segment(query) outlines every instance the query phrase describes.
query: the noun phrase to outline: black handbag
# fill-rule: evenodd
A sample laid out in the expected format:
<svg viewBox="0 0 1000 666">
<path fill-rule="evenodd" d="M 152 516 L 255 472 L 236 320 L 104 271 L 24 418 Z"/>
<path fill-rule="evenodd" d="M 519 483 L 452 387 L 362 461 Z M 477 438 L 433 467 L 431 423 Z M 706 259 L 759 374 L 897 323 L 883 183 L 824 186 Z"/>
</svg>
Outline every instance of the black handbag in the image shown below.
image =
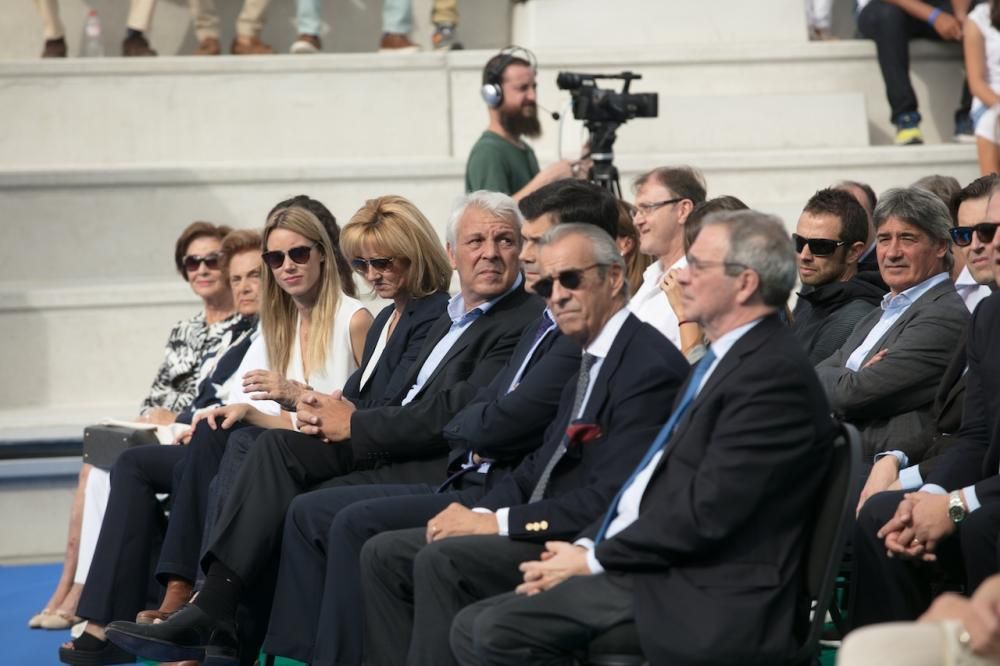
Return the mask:
<svg viewBox="0 0 1000 666">
<path fill-rule="evenodd" d="M 114 425 L 93 425 L 85 428 L 83 442 L 83 462 L 91 464 L 102 469 L 109 470 L 123 451 L 134 446 L 159 444 L 155 429 L 148 429 L 132 428 Z"/>
</svg>

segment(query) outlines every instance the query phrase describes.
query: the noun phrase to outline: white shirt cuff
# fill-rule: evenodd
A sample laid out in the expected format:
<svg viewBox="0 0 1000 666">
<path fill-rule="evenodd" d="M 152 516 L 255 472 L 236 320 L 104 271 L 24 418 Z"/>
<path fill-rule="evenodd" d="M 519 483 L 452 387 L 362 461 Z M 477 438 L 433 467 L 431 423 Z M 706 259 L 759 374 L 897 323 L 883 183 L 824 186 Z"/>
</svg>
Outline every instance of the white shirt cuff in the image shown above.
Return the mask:
<svg viewBox="0 0 1000 666">
<path fill-rule="evenodd" d="M 596 557 L 595 552 L 592 548 L 587 550 L 586 556 L 588 568 L 592 574 L 599 574 L 605 571 L 603 567 Z"/>
<path fill-rule="evenodd" d="M 471 510 L 480 513 L 490 513 L 494 514 L 497 522 L 498 531 L 498 535 L 503 536 L 509 536 L 509 507 L 501 508 L 494 512 L 482 507 L 476 507 Z"/>
<path fill-rule="evenodd" d="M 920 489 L 921 492 L 927 492 L 932 494 L 943 495 L 948 495 L 947 491 L 942 487 L 936 484 L 924 484 Z"/>
<path fill-rule="evenodd" d="M 970 485 L 962 489 L 963 494 L 968 513 L 974 512 L 980 508 L 981 504 L 976 493 L 974 485 Z"/>
<path fill-rule="evenodd" d="M 902 489 L 908 490 L 920 487 L 923 483 L 918 464 L 900 470 L 899 475 L 899 481 Z"/>
<path fill-rule="evenodd" d="M 896 458 L 899 464 L 899 468 L 902 469 L 908 467 L 909 463 L 907 455 L 903 451 L 897 450 L 888 451 L 879 453 L 874 456 L 874 461 L 877 462 L 880 458 L 891 455 Z"/>
</svg>

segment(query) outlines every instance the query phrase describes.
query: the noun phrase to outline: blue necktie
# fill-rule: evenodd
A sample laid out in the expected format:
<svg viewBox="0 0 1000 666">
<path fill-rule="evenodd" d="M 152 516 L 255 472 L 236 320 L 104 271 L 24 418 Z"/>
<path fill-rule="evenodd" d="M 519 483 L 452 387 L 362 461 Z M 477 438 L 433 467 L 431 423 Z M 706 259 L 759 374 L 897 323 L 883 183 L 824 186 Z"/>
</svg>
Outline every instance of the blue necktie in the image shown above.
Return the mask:
<svg viewBox="0 0 1000 666">
<path fill-rule="evenodd" d="M 695 368 L 681 400 L 631 475 L 621 488 L 613 500 L 601 526 L 594 540 L 595 545 L 603 540 L 610 524 L 616 515 L 621 498 L 625 491 L 631 486 L 635 479 L 650 463 L 657 453 L 664 449 L 677 424 L 696 396 L 701 383 L 715 359 L 715 354 L 710 348 Z"/>
</svg>

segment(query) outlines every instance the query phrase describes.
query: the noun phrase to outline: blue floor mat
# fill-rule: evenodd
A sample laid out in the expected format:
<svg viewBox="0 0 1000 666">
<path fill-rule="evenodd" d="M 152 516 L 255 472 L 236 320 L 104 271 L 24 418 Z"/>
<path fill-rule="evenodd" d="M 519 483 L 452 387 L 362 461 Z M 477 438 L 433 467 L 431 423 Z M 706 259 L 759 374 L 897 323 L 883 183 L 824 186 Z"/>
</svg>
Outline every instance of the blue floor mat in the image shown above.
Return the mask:
<svg viewBox="0 0 1000 666">
<path fill-rule="evenodd" d="M 55 588 L 61 572 L 61 564 L 0 566 L 0 645 L 4 646 L 0 663 L 13 666 L 55 666 L 61 663 L 58 659 L 58 648 L 60 644 L 70 639 L 69 630 L 59 631 L 31 630 L 26 627 L 28 619 L 43 608 Z"/>
</svg>

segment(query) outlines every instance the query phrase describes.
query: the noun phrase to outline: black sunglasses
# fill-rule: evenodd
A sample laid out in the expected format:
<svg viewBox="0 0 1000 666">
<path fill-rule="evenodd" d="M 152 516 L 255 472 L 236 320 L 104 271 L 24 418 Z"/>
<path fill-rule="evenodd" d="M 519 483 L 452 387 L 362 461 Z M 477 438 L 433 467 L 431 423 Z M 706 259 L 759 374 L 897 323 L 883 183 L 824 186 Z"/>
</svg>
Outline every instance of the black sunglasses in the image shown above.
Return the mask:
<svg viewBox="0 0 1000 666">
<path fill-rule="evenodd" d="M 571 269 L 559 272 L 555 277 L 545 277 L 541 278 L 534 283 L 533 289 L 537 295 L 546 300 L 551 297 L 555 279 L 562 287 L 569 290 L 575 290 L 579 288 L 582 282 L 583 274 L 585 271 L 595 267 L 606 266 L 608 264 L 592 264 L 592 265 L 576 269 Z"/>
<path fill-rule="evenodd" d="M 310 257 L 311 251 L 314 246 L 299 246 L 288 249 L 287 255 L 295 264 L 304 264 L 308 262 Z M 262 253 L 261 257 L 264 262 L 273 270 L 280 268 L 284 263 L 286 252 L 279 250 L 275 250 Z"/>
<path fill-rule="evenodd" d="M 352 259 L 350 263 L 354 270 L 363 275 L 367 273 L 369 266 L 377 272 L 383 272 L 391 267 L 395 258 L 391 257 L 383 258 L 376 258 L 366 259 L 358 257 L 359 258 Z"/>
<path fill-rule="evenodd" d="M 846 245 L 846 241 L 841 241 L 829 239 L 815 238 L 806 238 L 794 233 L 792 235 L 795 245 L 796 252 L 801 253 L 804 248 L 808 245 L 811 253 L 815 256 L 828 256 L 833 254 L 839 246 Z"/>
<path fill-rule="evenodd" d="M 970 227 L 954 227 L 948 230 L 955 245 L 962 247 L 969 246 L 972 242 L 974 232 L 981 243 L 988 244 L 993 242 L 998 227 L 1000 227 L 1000 223 L 992 222 L 982 222 Z"/>
<path fill-rule="evenodd" d="M 211 253 L 206 255 L 185 255 L 182 260 L 183 267 L 188 273 L 195 273 L 203 262 L 209 270 L 218 270 L 220 263 L 220 253 Z"/>
</svg>

